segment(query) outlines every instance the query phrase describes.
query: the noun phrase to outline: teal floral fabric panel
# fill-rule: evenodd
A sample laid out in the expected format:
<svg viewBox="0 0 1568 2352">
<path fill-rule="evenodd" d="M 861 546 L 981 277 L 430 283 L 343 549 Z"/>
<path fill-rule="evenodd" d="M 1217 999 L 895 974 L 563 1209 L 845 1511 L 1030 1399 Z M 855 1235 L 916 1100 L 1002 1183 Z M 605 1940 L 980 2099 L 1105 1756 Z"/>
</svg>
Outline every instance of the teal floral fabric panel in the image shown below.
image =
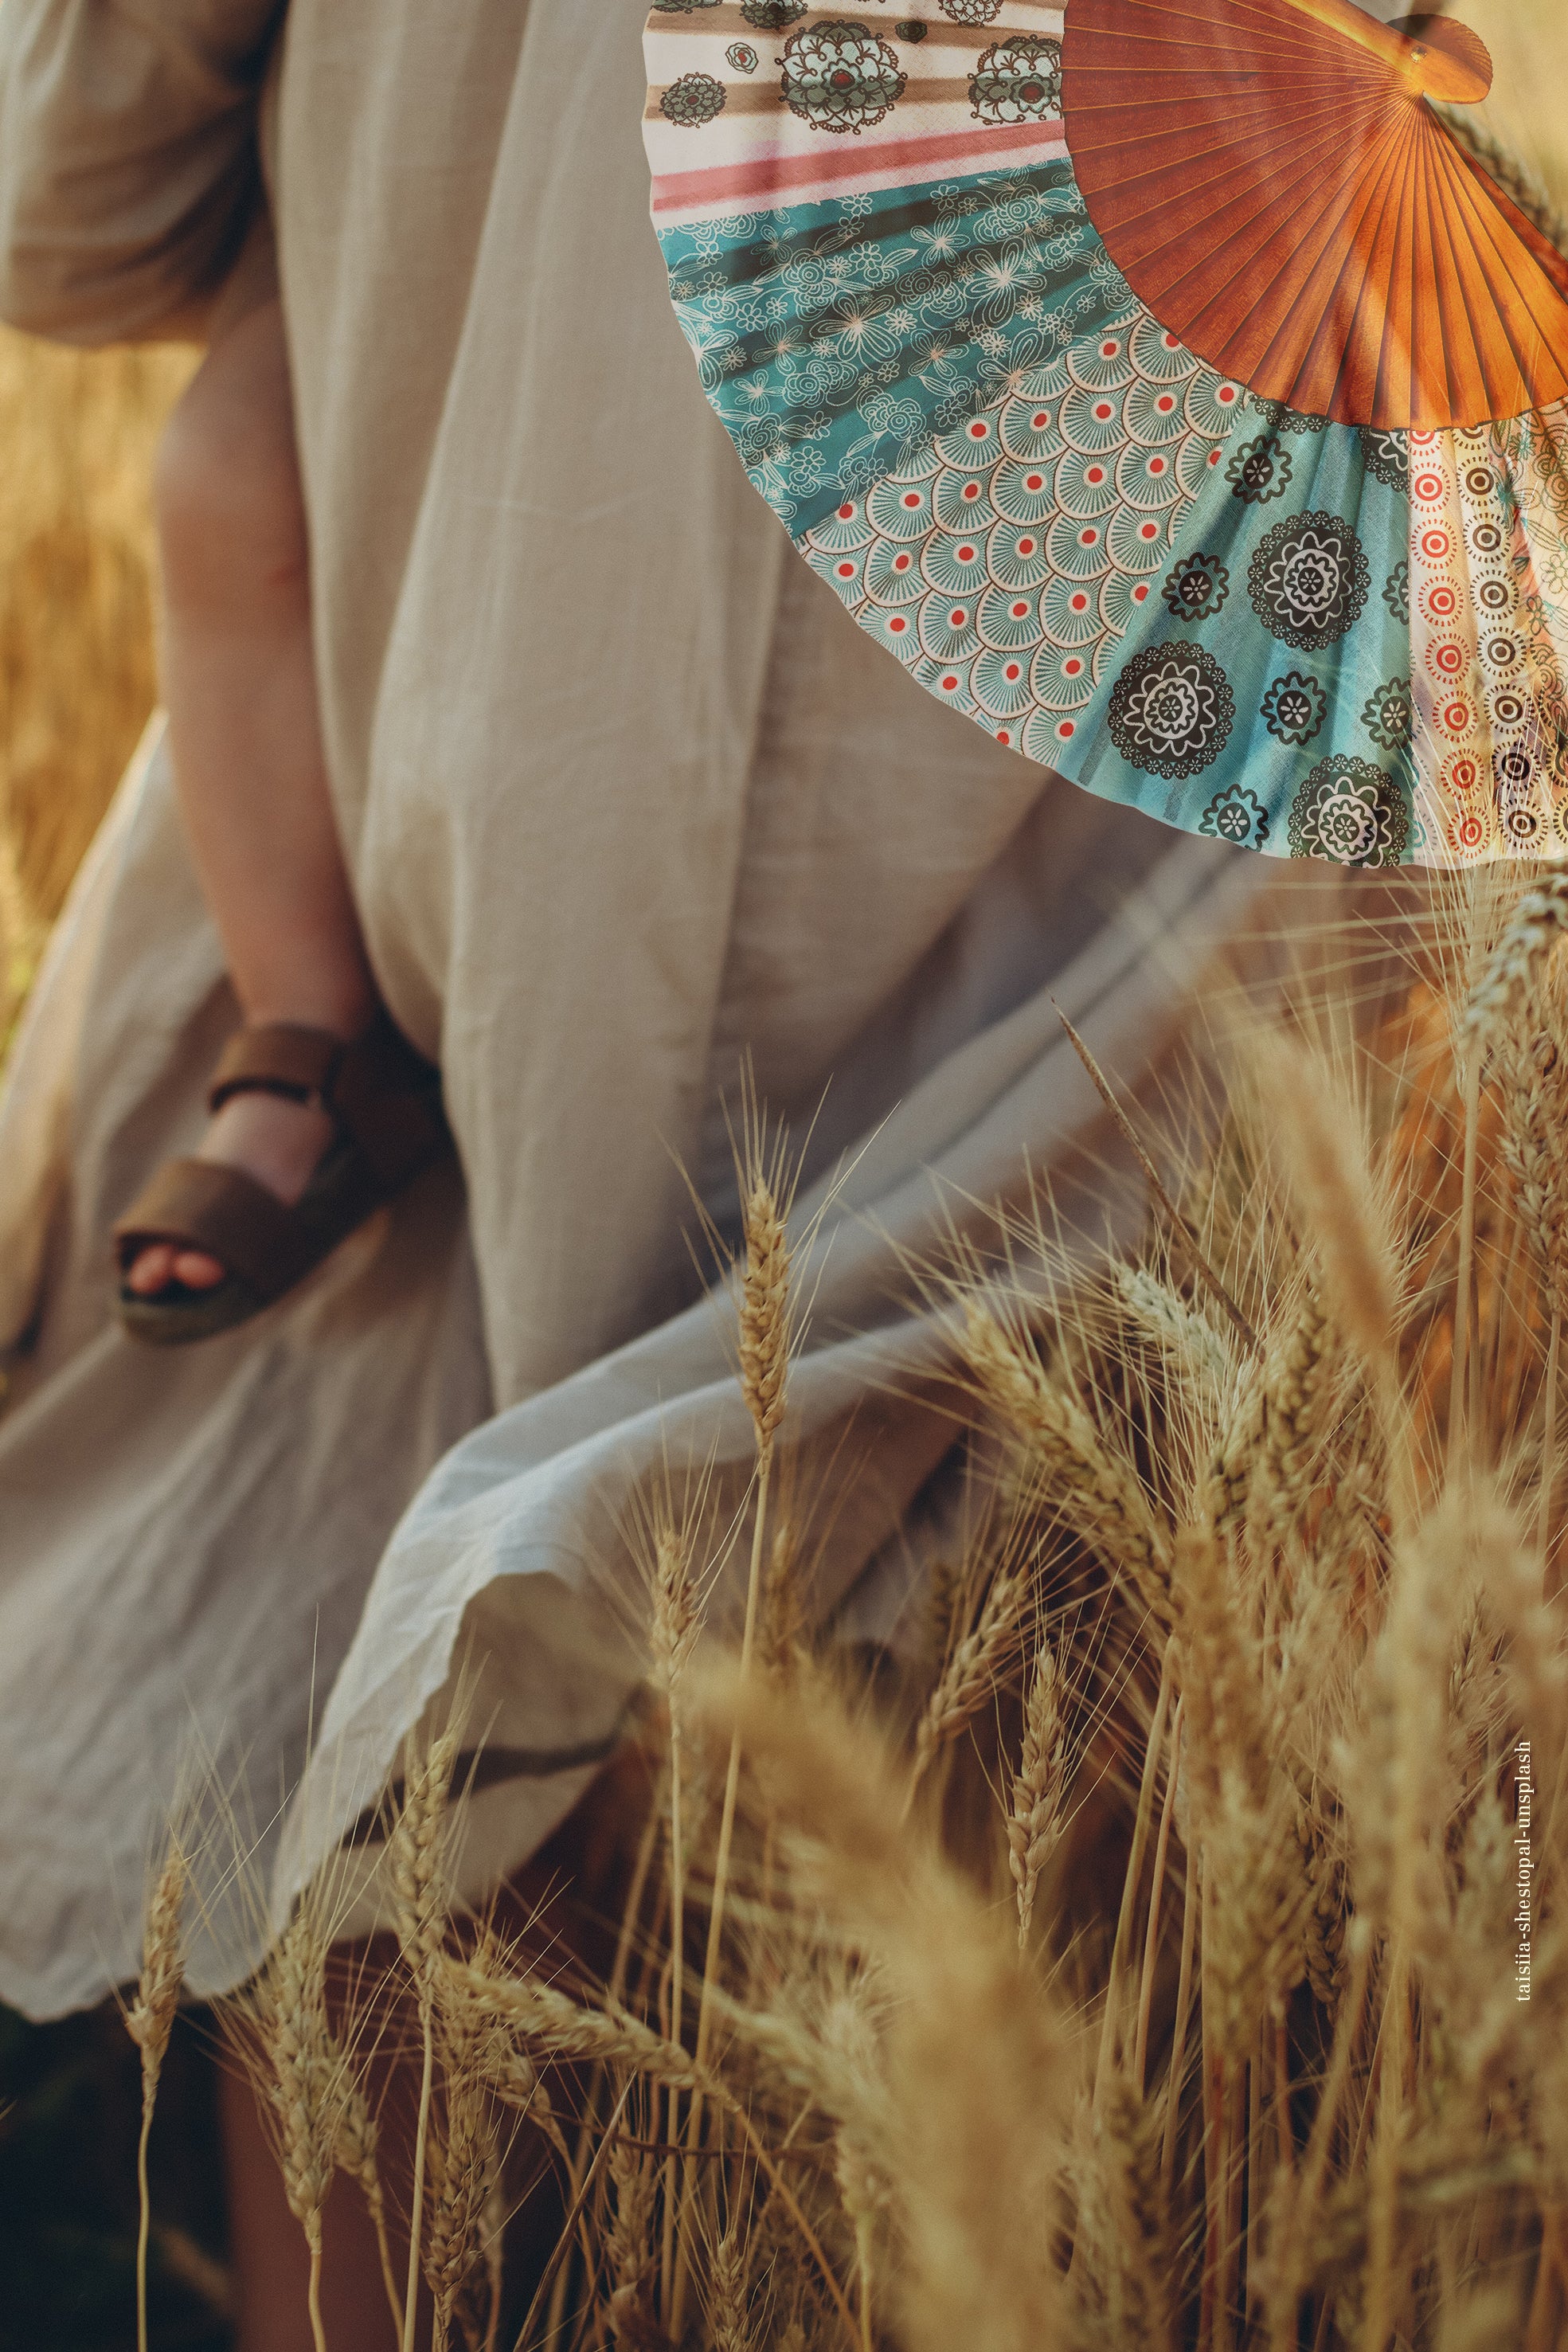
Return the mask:
<svg viewBox="0 0 1568 2352">
<path fill-rule="evenodd" d="M 926 188 L 853 194 L 832 201 L 661 231 L 677 314 L 713 404 L 735 441 L 752 480 L 797 538 L 909 458 L 926 442 L 992 403 L 1009 381 L 1124 311 L 1133 299 L 1090 224 L 1066 159 L 1031 169 L 957 178 Z"/>
</svg>

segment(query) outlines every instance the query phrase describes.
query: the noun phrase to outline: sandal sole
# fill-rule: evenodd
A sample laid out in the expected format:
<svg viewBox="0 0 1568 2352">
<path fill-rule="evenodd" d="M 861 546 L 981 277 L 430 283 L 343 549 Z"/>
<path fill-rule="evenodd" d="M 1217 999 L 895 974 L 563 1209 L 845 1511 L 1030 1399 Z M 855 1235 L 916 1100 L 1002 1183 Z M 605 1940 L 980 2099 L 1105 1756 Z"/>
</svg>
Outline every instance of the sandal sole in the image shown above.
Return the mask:
<svg viewBox="0 0 1568 2352">
<path fill-rule="evenodd" d="M 384 1204 L 384 1197 L 367 1185 L 360 1156 L 350 1144 L 340 1144 L 329 1151 L 293 1212 L 302 1222 L 316 1227 L 317 1249 L 309 1263 L 277 1297 L 262 1297 L 231 1273 L 210 1291 L 190 1291 L 178 1286 L 146 1298 L 120 1287 L 115 1296 L 119 1319 L 128 1335 L 142 1342 L 165 1347 L 196 1342 L 238 1328 L 292 1293 Z"/>
</svg>

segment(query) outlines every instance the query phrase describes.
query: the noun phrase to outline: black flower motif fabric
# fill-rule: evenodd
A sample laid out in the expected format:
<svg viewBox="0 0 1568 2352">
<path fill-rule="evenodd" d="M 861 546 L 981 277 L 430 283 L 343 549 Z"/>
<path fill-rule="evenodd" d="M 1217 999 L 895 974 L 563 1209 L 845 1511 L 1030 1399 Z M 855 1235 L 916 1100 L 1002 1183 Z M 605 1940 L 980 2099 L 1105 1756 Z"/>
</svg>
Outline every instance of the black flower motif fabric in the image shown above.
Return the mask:
<svg viewBox="0 0 1568 2352">
<path fill-rule="evenodd" d="M 1320 650 L 1346 635 L 1365 606 L 1369 585 L 1367 559 L 1353 527 L 1342 518 L 1325 511 L 1283 519 L 1266 534 L 1251 559 L 1248 590 L 1257 617 L 1276 639 L 1304 651 Z"/>
<path fill-rule="evenodd" d="M 1391 571 L 1382 591 L 1382 598 L 1394 618 L 1402 625 L 1408 625 L 1410 616 L 1409 597 L 1409 566 L 1407 559 L 1401 559 Z"/>
<path fill-rule="evenodd" d="M 1375 742 L 1384 750 L 1398 750 L 1410 743 L 1413 729 L 1413 699 L 1410 677 L 1398 676 L 1375 688 L 1362 710 L 1362 721 Z"/>
<path fill-rule="evenodd" d="M 726 108 L 727 93 L 723 84 L 712 76 L 700 72 L 691 72 L 681 77 L 664 91 L 659 104 L 666 119 L 681 128 L 697 128 L 712 121 Z"/>
<path fill-rule="evenodd" d="M 1320 733 L 1328 710 L 1328 695 L 1316 677 L 1292 669 L 1271 682 L 1264 696 L 1260 710 L 1269 734 L 1284 742 L 1302 748 Z"/>
<path fill-rule="evenodd" d="M 970 82 L 969 92 L 973 111 L 981 121 L 997 126 L 1053 119 L 1061 114 L 1061 44 L 1051 37 L 1021 35 L 998 41 L 982 54 Z"/>
<path fill-rule="evenodd" d="M 894 47 L 877 33 L 861 26 L 837 19 L 801 27 L 790 35 L 782 57 L 782 94 L 793 111 L 822 131 L 856 134 L 884 121 L 904 91 L 905 79 Z"/>
<path fill-rule="evenodd" d="M 1299 411 L 1282 403 L 1263 403 L 1270 431 L 1277 436 L 1318 436 L 1329 428 L 1330 420 L 1321 415 Z"/>
<path fill-rule="evenodd" d="M 1236 845 L 1260 849 L 1267 843 L 1270 829 L 1269 814 L 1257 796 L 1240 782 L 1234 782 L 1215 795 L 1207 804 L 1199 820 L 1198 829 L 1201 834 L 1230 842 Z"/>
<path fill-rule="evenodd" d="M 1387 486 L 1402 493 L 1409 489 L 1409 457 L 1407 437 L 1403 432 L 1364 427 L 1359 430 L 1363 457 L 1368 471 Z"/>
<path fill-rule="evenodd" d="M 1207 651 L 1199 646 L 1173 642 L 1143 649 L 1122 670 L 1112 693 L 1108 721 L 1112 737 L 1124 759 L 1135 769 L 1174 780 L 1194 775 L 1212 764 L 1230 735 L 1235 717 L 1234 695 L 1223 669 Z"/>
<path fill-rule="evenodd" d="M 1388 867 L 1403 861 L 1409 839 L 1410 812 L 1404 790 L 1382 770 L 1361 759 L 1340 757 L 1322 760 L 1303 782 L 1293 801 L 1288 822 L 1288 843 L 1291 856 L 1320 858 L 1354 867 Z"/>
<path fill-rule="evenodd" d="M 1003 0 L 938 0 L 943 12 L 951 20 L 964 25 L 981 26 L 990 24 L 1000 13 Z"/>
<path fill-rule="evenodd" d="M 1274 434 L 1266 434 L 1241 443 L 1228 460 L 1227 473 L 1234 496 L 1246 504 L 1263 504 L 1283 496 L 1291 484 L 1294 468 L 1291 457 Z"/>
<path fill-rule="evenodd" d="M 767 32 L 780 32 L 798 23 L 808 13 L 808 0 L 741 0 L 741 14 L 745 21 L 754 28 Z"/>
<path fill-rule="evenodd" d="M 1166 579 L 1164 590 L 1165 602 L 1173 617 L 1194 624 L 1216 614 L 1224 605 L 1229 593 L 1229 571 L 1217 557 L 1198 553 L 1181 559 Z"/>
</svg>

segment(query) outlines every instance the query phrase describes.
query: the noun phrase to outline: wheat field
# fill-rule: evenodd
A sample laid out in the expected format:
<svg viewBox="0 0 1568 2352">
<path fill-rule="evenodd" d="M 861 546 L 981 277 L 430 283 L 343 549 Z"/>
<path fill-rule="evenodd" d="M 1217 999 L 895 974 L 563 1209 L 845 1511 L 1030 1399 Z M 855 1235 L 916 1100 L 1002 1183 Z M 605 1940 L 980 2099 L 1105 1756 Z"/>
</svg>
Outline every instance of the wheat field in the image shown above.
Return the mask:
<svg viewBox="0 0 1568 2352">
<path fill-rule="evenodd" d="M 738 1375 L 757 1439 L 751 1494 L 727 1521 L 699 1477 L 669 1476 L 626 1534 L 645 1587 L 641 1771 L 620 1780 L 618 1904 L 598 1942 L 465 1911 L 445 1882 L 451 1800 L 465 1769 L 462 1712 L 410 1741 L 376 1866 L 395 1948 L 343 1988 L 329 1965 L 343 1863 L 307 1891 L 256 1981 L 216 2010 L 221 2042 L 254 2083 L 319 2287 L 329 2198 L 367 2197 L 383 2244 L 385 2346 L 743 2352 L 1547 2352 L 1568 2342 L 1568 1680 L 1563 1336 L 1568 1299 L 1568 880 L 1492 874 L 1359 912 L 1272 1009 L 1174 1087 L 1164 1182 L 1141 1247 L 1065 1286 L 1049 1213 L 1005 1217 L 993 1241 L 919 1272 L 947 1338 L 969 1507 L 931 1574 L 916 1640 L 897 1657 L 840 1653 L 810 1634 L 803 1497 L 785 1498 L 798 1235 L 779 1156 L 755 1151 L 738 1171 L 747 1244 L 733 1275 Z M 177 1832 L 149 1898 L 144 1978 L 128 2021 L 142 2055 L 149 2128 L 180 1981 L 185 1851 Z M 507 2304 L 508 2254 L 548 2189 L 567 2217 L 519 2311 Z M 379 2126 L 377 2070 L 393 2048 L 423 2085 L 413 2147 Z M 733 1575 L 748 1592 L 742 1641 L 727 1652 L 706 1623 L 716 1585 Z"/>
<path fill-rule="evenodd" d="M 193 366 L 193 354 L 174 348 L 85 352 L 55 348 L 0 329 L 0 1033 L 46 932 L 155 700 L 151 466 L 157 433 Z"/>
<path fill-rule="evenodd" d="M 1562 1336 L 1568 1295 L 1568 949 L 1557 882 L 1515 873 L 1396 913 L 1388 979 L 1303 982 L 1263 1037 L 1231 1039 L 1228 1098 L 1172 1129 L 1170 1189 L 1138 1248 L 1046 1311 L 1049 1226 L 1017 1226 L 997 1255 L 921 1271 L 947 1325 L 973 1502 L 964 1542 L 933 1573 L 919 1654 L 894 1669 L 813 1644 L 780 1486 L 795 1308 L 788 1193 L 756 1159 L 743 1172 L 749 1248 L 736 1278 L 738 1359 L 758 1434 L 758 1472 L 742 1521 L 716 1528 L 700 1493 L 672 1488 L 633 1536 L 646 1577 L 646 1705 L 607 1942 L 580 1952 L 465 1913 L 445 1884 L 445 1833 L 462 1724 L 413 1743 L 386 1829 L 386 1902 L 399 1932 L 382 1979 L 333 1979 L 331 1876 L 312 1888 L 256 1980 L 212 2021 L 225 2062 L 250 2074 L 319 2279 L 328 2199 L 365 2199 L 383 2232 L 387 2352 L 423 2346 L 571 2352 L 1534 2352 L 1568 2344 L 1568 1693 Z M 0 331 L 0 1034 L 155 696 L 150 457 L 191 354 L 57 352 Z M 218 2343 L 226 2289 L 215 2220 L 181 2180 L 177 2145 L 210 2129 L 180 1998 L 185 1865 L 178 1836 L 149 1891 L 146 1971 L 113 2031 L 140 2084 L 152 2189 L 138 2198 L 135 2129 L 109 2132 L 126 2200 L 104 2223 L 102 2352 L 129 2342 L 137 2270 L 152 2273 L 152 2344 Z M 1500 70 L 1488 123 L 1568 209 L 1567 32 L 1557 0 L 1472 0 Z M 723 1654 L 703 1622 L 713 1583 L 737 1554 L 751 1590 L 744 1656 Z M 392 2046 L 428 2091 L 407 2147 L 377 2105 Z M 45 2075 L 16 2110 L 40 2137 L 61 2102 Z M 0 2117 L 0 2173 L 20 2183 L 29 2146 Z M 38 2304 L 34 2339 L 76 2343 L 58 2304 Z"/>
</svg>

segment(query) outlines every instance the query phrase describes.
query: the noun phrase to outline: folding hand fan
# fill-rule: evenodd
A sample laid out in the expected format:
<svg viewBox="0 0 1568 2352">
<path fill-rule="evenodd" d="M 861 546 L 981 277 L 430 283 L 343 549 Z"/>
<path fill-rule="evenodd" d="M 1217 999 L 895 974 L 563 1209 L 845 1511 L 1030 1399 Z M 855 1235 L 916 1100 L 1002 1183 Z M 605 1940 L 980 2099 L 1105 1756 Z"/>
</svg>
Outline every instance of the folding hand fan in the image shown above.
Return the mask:
<svg viewBox="0 0 1568 2352">
<path fill-rule="evenodd" d="M 1337 0 L 655 0 L 647 36 L 653 201 L 677 310 L 712 404 L 802 555 L 920 683 L 1030 759 L 1176 825 L 1270 852 L 1370 866 L 1568 853 L 1568 262 L 1456 139 L 1437 110 L 1484 96 L 1490 63 L 1472 32 L 1437 16 L 1388 26 Z"/>
</svg>

